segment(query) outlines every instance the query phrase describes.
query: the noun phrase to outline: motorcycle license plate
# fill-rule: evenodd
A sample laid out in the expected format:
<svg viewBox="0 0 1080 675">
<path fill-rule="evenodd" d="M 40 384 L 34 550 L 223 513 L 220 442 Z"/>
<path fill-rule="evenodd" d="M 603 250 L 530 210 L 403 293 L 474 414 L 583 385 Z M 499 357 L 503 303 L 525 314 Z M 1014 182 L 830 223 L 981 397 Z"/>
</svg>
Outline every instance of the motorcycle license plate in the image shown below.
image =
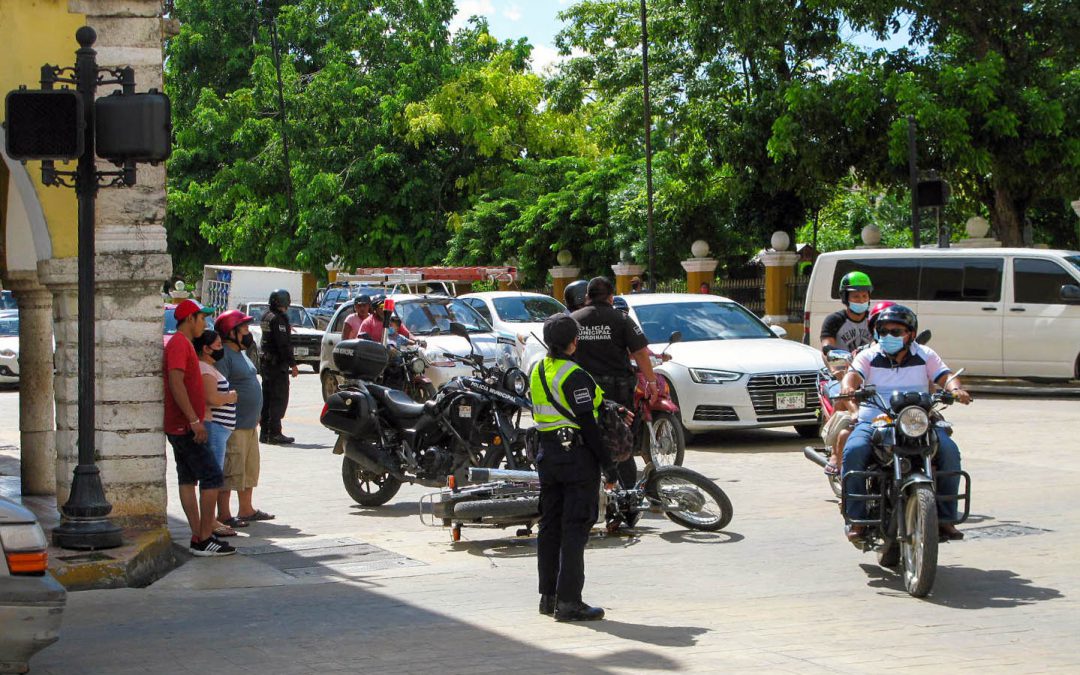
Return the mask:
<svg viewBox="0 0 1080 675">
<path fill-rule="evenodd" d="M 779 392 L 775 394 L 776 410 L 793 410 L 805 408 L 805 392 Z"/>
<path fill-rule="evenodd" d="M 309 355 L 309 348 L 294 348 L 294 355 L 299 356 L 305 356 Z"/>
</svg>

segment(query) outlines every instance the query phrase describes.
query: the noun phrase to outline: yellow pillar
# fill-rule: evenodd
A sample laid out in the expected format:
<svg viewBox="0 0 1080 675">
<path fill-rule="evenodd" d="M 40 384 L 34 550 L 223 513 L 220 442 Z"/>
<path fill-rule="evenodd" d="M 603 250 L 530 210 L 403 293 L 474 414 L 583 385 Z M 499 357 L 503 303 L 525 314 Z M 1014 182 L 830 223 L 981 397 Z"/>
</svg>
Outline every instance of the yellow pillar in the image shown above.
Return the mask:
<svg viewBox="0 0 1080 675">
<path fill-rule="evenodd" d="M 704 257 L 696 257 L 681 262 L 681 264 L 687 275 L 687 293 L 698 293 L 702 283 L 707 283 L 711 293 L 715 277 L 715 272 L 718 265 L 719 261 L 715 259 Z"/>
<path fill-rule="evenodd" d="M 762 255 L 762 261 L 765 266 L 765 315 L 763 319 L 767 324 L 783 326 L 787 332 L 789 339 L 800 340 L 802 336 L 802 324 L 790 321 L 788 309 L 789 293 L 788 283 L 793 277 L 799 257 L 796 252 L 785 250 L 770 250 Z"/>
<path fill-rule="evenodd" d="M 559 302 L 563 302 L 563 292 L 568 284 L 578 279 L 580 272 L 579 267 L 563 266 L 557 266 L 548 269 L 553 281 L 553 290 L 552 294 Z"/>
<path fill-rule="evenodd" d="M 635 277 L 641 277 L 645 270 L 645 266 L 631 263 L 621 263 L 611 266 L 615 276 L 616 294 L 627 294 L 631 292 L 631 280 Z"/>
</svg>

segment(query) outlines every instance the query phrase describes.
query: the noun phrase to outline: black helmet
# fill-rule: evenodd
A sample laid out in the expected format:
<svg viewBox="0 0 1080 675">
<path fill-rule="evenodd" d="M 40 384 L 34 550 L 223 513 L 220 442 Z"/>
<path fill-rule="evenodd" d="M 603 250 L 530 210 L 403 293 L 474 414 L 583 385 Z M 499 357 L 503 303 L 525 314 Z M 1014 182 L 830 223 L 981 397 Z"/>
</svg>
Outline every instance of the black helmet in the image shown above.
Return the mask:
<svg viewBox="0 0 1080 675">
<path fill-rule="evenodd" d="M 588 284 L 585 280 L 577 280 L 567 285 L 564 290 L 564 299 L 567 309 L 572 312 L 584 306 Z"/>
<path fill-rule="evenodd" d="M 288 290 L 282 289 L 279 288 L 271 292 L 268 302 L 271 308 L 282 307 L 288 308 L 291 304 L 291 296 Z"/>
<path fill-rule="evenodd" d="M 614 294 L 615 290 L 614 286 L 608 278 L 600 276 L 590 280 L 587 287 L 587 295 L 590 300 L 602 299 Z"/>
<path fill-rule="evenodd" d="M 904 325 L 913 333 L 917 332 L 918 328 L 918 321 L 917 316 L 914 311 L 903 305 L 895 304 L 886 308 L 878 313 L 875 322 L 875 331 L 877 326 L 887 323 L 899 323 Z"/>
<path fill-rule="evenodd" d="M 381 311 L 383 310 L 384 303 L 386 299 L 386 296 L 382 294 L 376 294 L 370 298 L 371 309 Z"/>
<path fill-rule="evenodd" d="M 620 310 L 625 314 L 629 314 L 629 306 L 625 298 L 621 296 L 615 296 L 612 303 L 614 308 Z"/>
<path fill-rule="evenodd" d="M 873 286 L 869 276 L 865 273 L 860 271 L 853 271 L 844 275 L 841 280 L 839 286 L 839 291 L 841 299 L 844 305 L 848 305 L 848 295 L 850 291 L 857 290 L 864 290 L 870 293 L 873 293 Z"/>
</svg>

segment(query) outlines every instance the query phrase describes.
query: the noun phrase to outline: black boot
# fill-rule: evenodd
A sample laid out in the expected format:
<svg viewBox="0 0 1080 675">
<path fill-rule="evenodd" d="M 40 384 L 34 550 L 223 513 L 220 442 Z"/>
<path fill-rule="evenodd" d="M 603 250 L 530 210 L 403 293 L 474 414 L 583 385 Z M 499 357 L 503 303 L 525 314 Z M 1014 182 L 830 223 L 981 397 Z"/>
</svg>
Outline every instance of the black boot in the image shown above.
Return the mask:
<svg viewBox="0 0 1080 675">
<path fill-rule="evenodd" d="M 260 433 L 259 439 L 260 443 L 269 443 L 269 435 L 267 431 L 263 430 Z"/>
<path fill-rule="evenodd" d="M 286 436 L 280 433 L 269 436 L 268 443 L 278 445 L 285 445 L 294 443 L 295 439 L 291 437 Z"/>
<path fill-rule="evenodd" d="M 560 601 L 556 604 L 554 616 L 557 621 L 590 621 L 603 619 L 605 613 L 602 608 L 589 606 L 581 601 Z"/>
<path fill-rule="evenodd" d="M 555 613 L 556 603 L 556 596 L 553 594 L 541 594 L 541 597 L 539 605 L 539 613 L 543 615 L 551 616 Z"/>
</svg>

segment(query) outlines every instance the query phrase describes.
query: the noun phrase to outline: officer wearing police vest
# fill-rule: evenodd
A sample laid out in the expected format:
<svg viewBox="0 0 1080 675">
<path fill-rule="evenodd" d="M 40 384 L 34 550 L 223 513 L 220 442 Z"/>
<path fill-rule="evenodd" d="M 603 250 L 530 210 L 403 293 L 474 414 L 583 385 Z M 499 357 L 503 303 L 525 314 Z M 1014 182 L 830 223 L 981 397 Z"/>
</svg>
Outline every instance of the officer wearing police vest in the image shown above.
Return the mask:
<svg viewBox="0 0 1080 675">
<path fill-rule="evenodd" d="M 657 395 L 657 381 L 650 360 L 647 340 L 637 323 L 613 306 L 614 288 L 610 280 L 604 277 L 596 277 L 589 281 L 586 292 L 587 306 L 571 314 L 580 326 L 576 360 L 595 380 L 602 389 L 604 397 L 632 410 L 636 376 L 630 365 L 631 357 L 636 363 L 648 382 L 650 398 Z M 630 488 L 635 484 L 637 472 L 635 460 L 633 456 L 619 464 L 619 477 L 623 487 Z"/>
<path fill-rule="evenodd" d="M 298 377 L 298 370 L 291 343 L 291 328 L 287 313 L 291 303 L 291 296 L 286 289 L 277 289 L 269 295 L 269 310 L 262 315 L 261 326 L 260 360 L 263 394 L 260 441 L 275 444 L 291 444 L 295 439 L 282 434 L 282 420 L 288 406 L 290 385 L 289 376 Z"/>
<path fill-rule="evenodd" d="M 570 316 L 558 314 L 548 318 L 543 325 L 543 338 L 548 347 L 548 354 L 532 372 L 530 387 L 533 404 L 533 417 L 540 436 L 537 464 L 541 485 L 539 530 L 537 552 L 541 614 L 552 615 L 559 621 L 597 620 L 604 617 L 603 609 L 586 605 L 581 596 L 584 583 L 584 552 L 591 528 L 598 518 L 600 473 L 614 481 L 615 467 L 601 437 L 597 416 L 603 395 L 590 375 L 571 359 L 578 345 L 578 323 Z"/>
</svg>

